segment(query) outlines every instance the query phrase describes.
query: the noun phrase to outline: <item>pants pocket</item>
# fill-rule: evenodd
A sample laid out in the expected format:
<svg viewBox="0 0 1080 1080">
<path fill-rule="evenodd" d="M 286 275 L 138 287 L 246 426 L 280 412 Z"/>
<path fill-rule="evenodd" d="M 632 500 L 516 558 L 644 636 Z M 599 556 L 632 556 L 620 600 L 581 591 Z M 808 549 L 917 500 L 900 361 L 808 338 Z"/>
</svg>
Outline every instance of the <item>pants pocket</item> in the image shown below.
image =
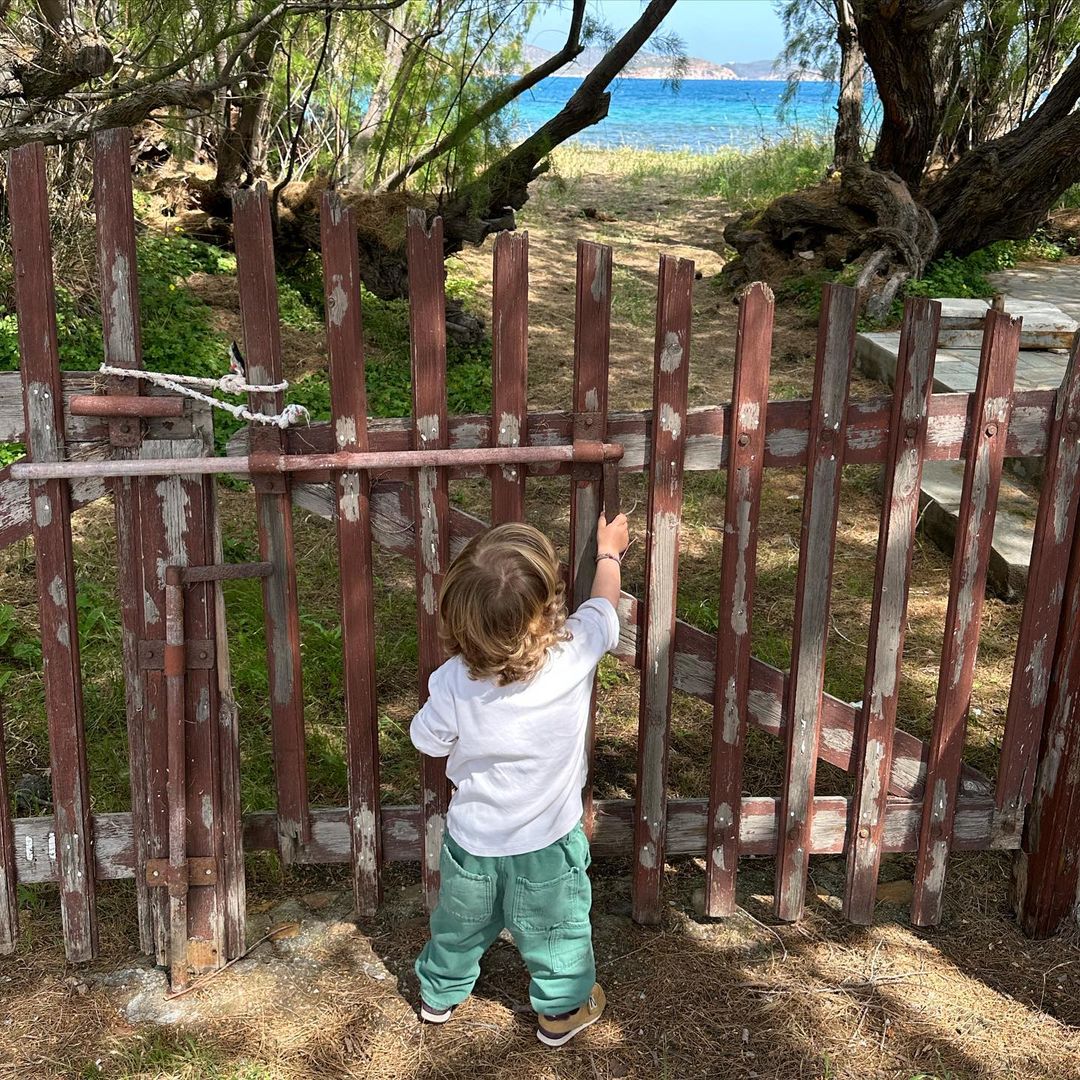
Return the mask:
<svg viewBox="0 0 1080 1080">
<path fill-rule="evenodd" d="M 515 925 L 524 931 L 531 933 L 549 932 L 558 927 L 571 927 L 588 925 L 588 906 L 584 899 L 584 872 L 575 866 L 563 874 L 549 881 L 533 882 L 519 876 L 516 881 L 512 914 Z"/>
<path fill-rule="evenodd" d="M 464 869 L 455 858 L 449 847 L 444 844 L 441 852 L 439 906 L 445 914 L 462 923 L 471 924 L 487 924 L 492 920 L 496 893 L 496 883 L 493 877 L 472 873 Z"/>
</svg>

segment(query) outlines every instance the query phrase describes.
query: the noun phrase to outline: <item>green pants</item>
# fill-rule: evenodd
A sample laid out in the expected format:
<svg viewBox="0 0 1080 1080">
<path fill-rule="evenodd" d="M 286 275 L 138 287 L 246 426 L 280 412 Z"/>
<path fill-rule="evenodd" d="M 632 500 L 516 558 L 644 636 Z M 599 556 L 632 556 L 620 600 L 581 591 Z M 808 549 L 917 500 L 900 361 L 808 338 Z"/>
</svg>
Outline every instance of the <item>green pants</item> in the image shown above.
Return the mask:
<svg viewBox="0 0 1080 1080">
<path fill-rule="evenodd" d="M 570 834 L 541 850 L 516 856 L 481 857 L 468 854 L 447 833 L 441 854 L 439 902 L 430 919 L 431 937 L 415 964 L 424 1001 L 437 1010 L 457 1005 L 469 996 L 480 974 L 480 959 L 504 927 L 510 930 L 531 975 L 530 1001 L 537 1013 L 556 1014 L 577 1009 L 588 997 L 596 980 L 590 921 L 591 885 L 586 871 L 591 862 L 587 837 L 579 824 Z"/>
</svg>

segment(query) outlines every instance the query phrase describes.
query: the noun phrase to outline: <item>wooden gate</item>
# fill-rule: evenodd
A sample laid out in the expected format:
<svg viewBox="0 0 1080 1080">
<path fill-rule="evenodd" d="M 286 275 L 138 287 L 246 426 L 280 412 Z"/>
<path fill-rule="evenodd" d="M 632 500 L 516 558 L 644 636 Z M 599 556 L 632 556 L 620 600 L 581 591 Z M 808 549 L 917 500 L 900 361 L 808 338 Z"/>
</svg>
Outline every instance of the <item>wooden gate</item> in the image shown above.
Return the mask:
<svg viewBox="0 0 1080 1080">
<path fill-rule="evenodd" d="M 595 854 L 634 856 L 633 913 L 641 923 L 660 920 L 664 861 L 677 855 L 705 856 L 708 913 L 733 913 L 740 856 L 776 856 L 776 915 L 792 921 L 803 913 L 810 854 L 846 857 L 845 913 L 855 923 L 871 921 L 882 853 L 917 851 L 913 922 L 938 923 L 951 852 L 992 848 L 1017 851 L 1018 914 L 1029 933 L 1053 933 L 1075 906 L 1080 828 L 1080 727 L 1073 710 L 1080 677 L 1080 535 L 1075 528 L 1080 481 L 1080 362 L 1075 351 L 1060 392 L 1012 390 L 1021 322 L 998 310 L 987 313 L 979 382 L 974 394 L 932 393 L 940 305 L 925 299 L 906 302 L 895 388 L 887 399 L 849 403 L 858 298 L 849 287 L 827 286 L 823 299 L 813 396 L 809 401 L 767 401 L 774 297 L 759 283 L 741 293 L 730 403 L 687 409 L 694 264 L 664 256 L 659 269 L 652 410 L 612 415 L 607 407 L 612 250 L 596 243 L 578 243 L 572 410 L 529 414 L 526 407 L 528 236 L 503 233 L 494 244 L 494 389 L 491 415 L 447 416 L 441 221 L 414 211 L 407 222 L 414 416 L 369 424 L 366 406 L 356 230 L 351 211 L 330 192 L 323 202 L 322 228 L 332 419 L 297 431 L 254 425 L 234 458 L 213 457 L 210 420 L 201 406 L 122 377 L 98 381 L 59 372 L 43 148 L 29 145 L 11 153 L 10 182 L 22 373 L 0 382 L 0 439 L 25 439 L 28 457 L 0 474 L 0 544 L 33 535 L 40 603 L 55 816 L 13 820 L 0 751 L 0 952 L 16 947 L 16 881 L 58 883 L 69 959 L 95 955 L 95 881 L 135 877 L 142 948 L 172 967 L 174 980 L 218 966 L 244 949 L 244 850 L 276 849 L 286 863 L 351 863 L 357 910 L 375 913 L 387 861 L 419 861 L 429 903 L 434 901 L 448 788 L 441 761 L 423 760 L 419 806 L 380 805 L 371 545 L 415 557 L 421 698 L 439 657 L 435 598 L 450 557 L 486 524 L 450 504 L 451 478 L 488 476 L 495 522 L 522 518 L 527 475 L 570 477 L 569 591 L 575 605 L 589 593 L 597 514 L 617 507 L 619 473 L 645 472 L 648 489 L 644 595 L 621 597 L 619 658 L 640 670 L 640 725 L 636 799 L 587 802 Z M 110 491 L 115 503 L 132 797 L 129 813 L 92 814 L 86 768 L 70 515 Z M 1046 458 L 1034 550 L 996 783 L 964 763 L 962 754 L 999 482 L 1005 457 Z M 349 570 L 340 577 L 349 806 L 308 806 L 292 503 L 332 518 Z M 922 463 L 963 460 L 965 471 L 932 736 L 929 746 L 895 725 Z M 832 566 L 844 465 L 881 465 L 884 480 L 863 704 L 851 705 L 823 693 Z M 237 725 L 220 582 L 239 575 L 263 580 L 277 808 L 240 817 Z M 806 472 L 790 672 L 779 671 L 751 655 L 759 503 L 767 472 L 778 468 Z M 95 183 L 106 362 L 129 369 L 141 366 L 128 131 L 96 138 Z M 727 473 L 718 633 L 710 635 L 675 617 L 683 475 L 688 470 Z M 234 214 L 244 343 L 252 383 L 279 384 L 282 360 L 268 198 L 262 187 L 238 194 Z M 714 715 L 709 799 L 669 800 L 667 780 L 673 690 L 710 701 Z M 259 563 L 224 563 L 212 476 L 227 472 L 252 478 L 260 543 Z M 780 799 L 744 794 L 743 753 L 749 726 L 783 740 L 784 780 Z M 851 798 L 814 792 L 819 759 L 849 771 L 855 784 Z M 279 412 L 280 391 L 252 394 L 253 409 Z"/>
</svg>

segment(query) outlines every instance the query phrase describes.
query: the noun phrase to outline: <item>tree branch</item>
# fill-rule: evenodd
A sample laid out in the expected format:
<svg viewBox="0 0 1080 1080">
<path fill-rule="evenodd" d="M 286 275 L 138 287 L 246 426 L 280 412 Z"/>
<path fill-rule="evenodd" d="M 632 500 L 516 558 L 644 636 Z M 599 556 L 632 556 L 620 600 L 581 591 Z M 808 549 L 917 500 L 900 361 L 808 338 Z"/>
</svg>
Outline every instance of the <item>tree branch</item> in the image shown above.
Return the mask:
<svg viewBox="0 0 1080 1080">
<path fill-rule="evenodd" d="M 64 117 L 38 125 L 8 125 L 0 129 L 0 153 L 24 144 L 39 141 L 47 145 L 57 145 L 85 139 L 98 130 L 114 127 L 134 126 L 144 120 L 155 110 L 168 107 L 177 107 L 200 111 L 209 110 L 213 105 L 215 91 L 221 87 L 218 83 L 193 84 L 188 82 L 172 82 L 153 87 L 75 117 Z"/>
<path fill-rule="evenodd" d="M 509 84 L 493 95 L 479 108 L 471 112 L 450 132 L 391 176 L 380 186 L 380 190 L 395 190 L 411 175 L 446 152 L 462 144 L 475 129 L 500 110 L 544 79 L 574 60 L 583 50 L 580 39 L 587 0 L 574 0 L 571 22 L 566 41 L 561 50 L 514 82 Z"/>
<path fill-rule="evenodd" d="M 630 60 L 646 43 L 672 8 L 677 0 L 651 0 L 636 22 L 606 53 L 559 112 L 503 158 L 491 165 L 475 180 L 455 195 L 452 201 L 443 208 L 445 245 L 448 252 L 460 250 L 464 242 L 478 243 L 490 232 L 513 226 L 513 210 L 520 208 L 528 198 L 528 183 L 547 168 L 541 164 L 554 147 L 606 117 L 610 102 L 609 85 Z"/>
</svg>

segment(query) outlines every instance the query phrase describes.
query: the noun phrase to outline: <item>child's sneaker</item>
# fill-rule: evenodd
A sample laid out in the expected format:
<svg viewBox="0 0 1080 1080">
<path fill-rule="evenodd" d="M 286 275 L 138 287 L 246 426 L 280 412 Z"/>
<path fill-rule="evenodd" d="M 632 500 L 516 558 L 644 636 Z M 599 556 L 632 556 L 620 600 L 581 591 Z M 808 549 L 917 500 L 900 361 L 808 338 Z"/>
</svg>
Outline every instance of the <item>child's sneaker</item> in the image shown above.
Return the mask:
<svg viewBox="0 0 1080 1080">
<path fill-rule="evenodd" d="M 434 1024 L 443 1024 L 450 1020 L 454 1011 L 457 1006 L 452 1006 L 440 1009 L 430 1006 L 421 999 L 420 1017 L 423 1022 Z"/>
<path fill-rule="evenodd" d="M 595 984 L 587 1001 L 576 1011 L 558 1016 L 540 1015 L 537 1032 L 538 1039 L 547 1046 L 558 1047 L 568 1042 L 579 1033 L 599 1020 L 605 1008 L 606 1000 L 604 992 L 599 984 Z"/>
</svg>

